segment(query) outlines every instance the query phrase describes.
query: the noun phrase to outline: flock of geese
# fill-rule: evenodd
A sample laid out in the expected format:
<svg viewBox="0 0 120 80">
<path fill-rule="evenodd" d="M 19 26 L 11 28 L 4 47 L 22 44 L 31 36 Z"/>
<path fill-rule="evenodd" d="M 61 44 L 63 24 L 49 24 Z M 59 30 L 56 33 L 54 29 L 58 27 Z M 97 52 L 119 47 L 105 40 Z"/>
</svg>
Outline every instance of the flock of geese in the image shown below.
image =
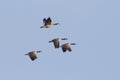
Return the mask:
<svg viewBox="0 0 120 80">
<path fill-rule="evenodd" d="M 60 45 L 60 41 L 63 40 L 69 40 L 66 38 L 56 38 L 54 39 L 49 41 L 49 43 L 53 43 L 55 48 L 60 48 L 61 47 L 63 52 L 66 52 L 68 50 L 70 53 L 72 51 L 71 46 L 72 45 L 76 45 L 76 43 L 67 43 Z M 48 19 L 44 18 L 43 21 L 43 26 L 39 27 L 42 28 L 50 28 L 57 25 L 61 25 L 58 23 L 52 23 L 52 21 L 50 17 L 46 18 Z M 33 62 L 36 58 L 37 60 L 37 53 L 43 52 L 41 51 L 30 51 L 32 52 L 28 52 L 28 53 L 24 55 L 28 55 Z"/>
</svg>

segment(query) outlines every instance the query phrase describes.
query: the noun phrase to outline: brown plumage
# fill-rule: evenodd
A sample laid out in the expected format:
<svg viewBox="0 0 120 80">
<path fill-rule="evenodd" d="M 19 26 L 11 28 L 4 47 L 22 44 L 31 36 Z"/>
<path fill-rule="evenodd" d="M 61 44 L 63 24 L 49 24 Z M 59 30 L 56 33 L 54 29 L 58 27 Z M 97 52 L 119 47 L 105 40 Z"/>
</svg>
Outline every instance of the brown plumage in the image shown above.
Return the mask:
<svg viewBox="0 0 120 80">
<path fill-rule="evenodd" d="M 52 21 L 50 17 L 46 18 L 48 19 L 44 18 L 43 21 L 43 26 L 39 27 L 42 28 L 49 28 L 55 25 L 59 25 L 59 23 L 56 23 L 52 24 Z"/>
<path fill-rule="evenodd" d="M 68 50 L 70 53 L 72 51 L 71 46 L 72 45 L 77 45 L 74 43 L 66 43 L 61 46 L 63 52 L 66 52 Z"/>
<path fill-rule="evenodd" d="M 28 55 L 33 62 L 36 58 L 37 60 L 37 53 L 43 52 L 41 51 L 30 51 L 32 52 L 28 52 L 28 53 L 24 55 Z"/>
<path fill-rule="evenodd" d="M 67 40 L 67 38 L 56 38 L 50 41 L 49 42 L 49 43 L 53 42 L 55 48 L 59 48 L 60 44 L 60 41 L 63 40 Z"/>
</svg>

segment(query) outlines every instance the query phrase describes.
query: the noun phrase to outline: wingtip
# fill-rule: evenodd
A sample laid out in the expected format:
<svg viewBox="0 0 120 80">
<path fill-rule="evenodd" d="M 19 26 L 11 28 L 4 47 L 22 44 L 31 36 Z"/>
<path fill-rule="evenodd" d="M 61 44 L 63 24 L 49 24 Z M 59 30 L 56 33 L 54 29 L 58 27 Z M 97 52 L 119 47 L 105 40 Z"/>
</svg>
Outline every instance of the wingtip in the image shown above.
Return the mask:
<svg viewBox="0 0 120 80">
<path fill-rule="evenodd" d="M 39 27 L 42 28 L 43 28 L 43 26 Z"/>
<path fill-rule="evenodd" d="M 29 54 L 24 54 L 27 55 Z"/>
<path fill-rule="evenodd" d="M 53 41 L 48 41 L 50 43 Z"/>
</svg>

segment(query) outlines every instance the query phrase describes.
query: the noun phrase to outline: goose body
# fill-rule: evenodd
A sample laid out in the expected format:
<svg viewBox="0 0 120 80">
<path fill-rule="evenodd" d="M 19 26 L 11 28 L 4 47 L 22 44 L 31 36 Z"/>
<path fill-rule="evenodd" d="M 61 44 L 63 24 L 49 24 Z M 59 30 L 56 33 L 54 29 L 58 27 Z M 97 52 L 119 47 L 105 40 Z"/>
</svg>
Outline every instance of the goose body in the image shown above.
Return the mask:
<svg viewBox="0 0 120 80">
<path fill-rule="evenodd" d="M 49 42 L 49 43 L 53 42 L 55 48 L 59 48 L 60 44 L 60 41 L 63 40 L 67 40 L 67 38 L 56 38 L 50 41 Z"/>
<path fill-rule="evenodd" d="M 30 51 L 32 52 L 28 52 L 28 53 L 24 55 L 28 55 L 33 62 L 36 58 L 37 60 L 37 53 L 40 53 L 42 51 Z"/>
<path fill-rule="evenodd" d="M 50 28 L 55 25 L 59 25 L 59 23 L 54 23 L 53 25 L 51 18 L 49 16 L 46 20 L 46 18 L 43 19 L 43 26 L 39 27 L 42 28 Z"/>
<path fill-rule="evenodd" d="M 68 50 L 70 53 L 72 51 L 71 46 L 72 45 L 77 45 L 74 43 L 66 43 L 61 46 L 63 52 L 66 52 Z"/>
</svg>

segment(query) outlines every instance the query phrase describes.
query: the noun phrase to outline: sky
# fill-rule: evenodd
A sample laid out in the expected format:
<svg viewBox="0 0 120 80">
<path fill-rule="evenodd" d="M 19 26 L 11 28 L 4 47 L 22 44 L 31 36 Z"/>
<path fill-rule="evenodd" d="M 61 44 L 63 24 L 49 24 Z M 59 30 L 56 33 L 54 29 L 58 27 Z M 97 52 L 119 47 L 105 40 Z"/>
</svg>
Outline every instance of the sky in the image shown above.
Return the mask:
<svg viewBox="0 0 120 80">
<path fill-rule="evenodd" d="M 0 80 L 120 80 L 120 36 L 120 9 L 119 0 L 1 0 L 0 3 L 0 46 L 1 50 L 0 65 Z M 63 53 L 61 48 L 55 49 L 52 43 L 48 43 L 48 41 L 58 37 L 63 38 L 65 37 L 69 39 L 65 41 L 61 41 L 61 45 L 65 43 L 74 43 L 78 44 L 72 46 L 72 52 L 67 52 Z M 61 24 L 48 29 L 39 29 L 43 24 L 42 22 L 43 18 L 51 17 L 53 22 L 53 23 L 58 22 Z M 36 50 L 40 50 L 44 51 L 40 53 L 35 61 L 31 61 L 29 57 L 24 55 L 27 53 Z"/>
</svg>

